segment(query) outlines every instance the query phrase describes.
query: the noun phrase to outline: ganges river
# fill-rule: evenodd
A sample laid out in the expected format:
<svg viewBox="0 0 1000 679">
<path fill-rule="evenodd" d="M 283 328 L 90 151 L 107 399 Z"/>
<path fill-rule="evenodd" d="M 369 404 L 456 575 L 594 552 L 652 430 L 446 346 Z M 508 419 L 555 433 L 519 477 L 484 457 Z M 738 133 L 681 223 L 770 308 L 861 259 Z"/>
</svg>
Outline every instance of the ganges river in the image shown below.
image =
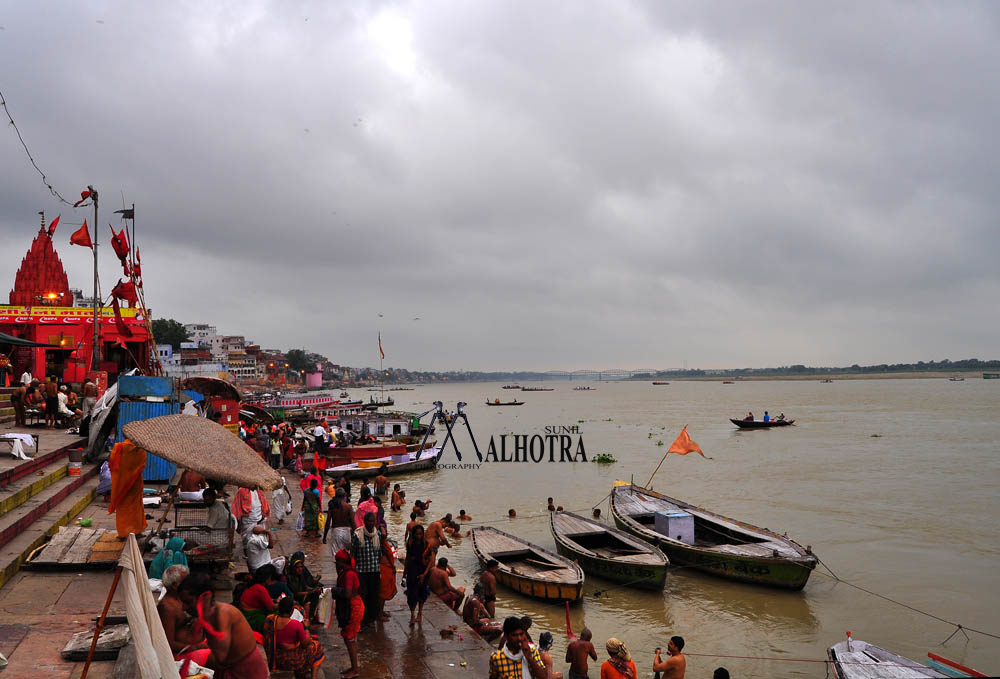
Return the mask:
<svg viewBox="0 0 1000 679">
<path fill-rule="evenodd" d="M 499 383 L 429 385 L 392 393 L 397 409 L 423 411 L 440 399 L 449 410 L 462 400 L 481 452 L 502 434 L 545 434 L 544 427 L 578 426 L 588 458 L 605 451 L 614 455 L 618 464 L 528 462 L 483 464 L 479 469 L 444 469 L 397 478 L 407 491 L 407 500 L 433 498 L 430 519 L 464 508 L 478 524 L 489 524 L 555 551 L 545 507 L 548 495 L 567 510 L 589 511 L 595 502 L 608 514 L 606 498 L 616 478 L 644 483 L 684 424 L 709 458 L 669 455 L 651 485 L 667 495 L 779 532 L 809 546 L 840 578 L 964 626 L 1000 635 L 1000 382 L 968 378 L 963 383 L 939 379 L 837 381 L 681 382 L 656 387 L 649 382 L 530 382 L 555 389 L 549 393 L 502 390 Z M 825 660 L 827 647 L 843 639 L 845 632 L 923 663 L 930 650 L 990 674 L 1000 674 L 1000 641 L 970 632 L 968 641 L 960 631 L 944 646 L 940 645 L 956 628 L 835 581 L 819 566 L 802 592 L 788 592 L 731 582 L 689 570 L 672 572 L 662 593 L 632 590 L 587 576 L 584 601 L 570 609 L 574 632 L 589 626 L 603 663 L 605 639 L 614 635 L 627 642 L 642 676 L 649 677 L 654 648 L 676 633 L 687 639 L 688 678 L 710 677 L 715 666 L 726 666 L 734 677 L 825 677 L 826 666 L 791 659 Z M 566 645 L 564 609 L 518 595 L 500 586 L 496 615 L 531 615 L 535 633 L 552 630 L 557 640 L 553 655 L 560 662 Z M 458 571 L 457 584 L 471 587 L 480 572 L 469 537 L 442 551 Z M 793 428 L 740 432 L 727 419 L 744 417 L 749 409 L 759 418 L 765 410 L 797 420 Z M 464 426 L 457 436 L 464 463 L 478 461 Z M 485 399 L 526 400 L 521 407 L 485 407 Z M 400 536 L 407 516 L 390 512 L 391 531 Z M 705 657 L 697 654 L 776 658 L 784 661 Z M 458 462 L 450 449 L 441 463 Z M 517 519 L 506 518 L 510 507 L 517 508 Z M 595 591 L 610 588 L 606 596 L 594 597 Z"/>
</svg>

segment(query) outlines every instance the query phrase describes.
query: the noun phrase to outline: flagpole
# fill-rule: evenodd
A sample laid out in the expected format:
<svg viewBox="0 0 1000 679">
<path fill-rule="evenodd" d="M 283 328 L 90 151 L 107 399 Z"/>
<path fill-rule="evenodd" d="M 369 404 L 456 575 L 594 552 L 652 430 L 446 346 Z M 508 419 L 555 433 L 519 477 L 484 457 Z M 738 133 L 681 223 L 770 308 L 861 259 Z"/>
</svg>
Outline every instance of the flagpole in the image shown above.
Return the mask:
<svg viewBox="0 0 1000 679">
<path fill-rule="evenodd" d="M 653 478 L 658 471 L 663 462 L 670 453 L 670 449 L 669 448 L 663 457 L 650 477 L 645 486 L 647 488 L 651 488 L 650 484 Z M 686 423 L 682 429 L 682 433 L 686 428 L 687 424 Z"/>
<path fill-rule="evenodd" d="M 93 203 L 94 213 L 93 221 L 94 225 L 93 251 L 94 259 L 94 278 L 93 301 L 93 336 L 92 359 L 92 370 L 96 372 L 99 367 L 99 308 L 100 300 L 98 294 L 98 233 L 99 229 L 98 214 L 98 192 L 91 186 L 87 186 Z"/>
</svg>

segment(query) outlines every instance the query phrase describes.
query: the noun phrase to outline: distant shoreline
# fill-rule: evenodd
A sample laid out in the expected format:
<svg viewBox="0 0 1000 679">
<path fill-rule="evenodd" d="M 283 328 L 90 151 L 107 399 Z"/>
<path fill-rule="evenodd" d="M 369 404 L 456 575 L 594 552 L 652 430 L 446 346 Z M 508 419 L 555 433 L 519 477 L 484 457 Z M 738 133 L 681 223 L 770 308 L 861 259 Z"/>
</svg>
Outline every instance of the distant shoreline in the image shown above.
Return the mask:
<svg viewBox="0 0 1000 679">
<path fill-rule="evenodd" d="M 834 381 L 853 380 L 917 379 L 948 379 L 954 377 L 960 377 L 967 380 L 974 379 L 982 379 L 983 370 L 974 371 L 943 371 L 909 372 L 861 373 L 836 373 L 793 376 L 793 375 L 753 376 L 710 376 L 658 378 L 654 381 L 677 381 L 718 382 L 727 381 L 738 382 L 761 381 L 814 381 L 821 382 L 827 378 Z M 634 378 L 620 381 L 633 382 L 649 382 L 654 380 L 645 378 L 641 379 Z"/>
</svg>

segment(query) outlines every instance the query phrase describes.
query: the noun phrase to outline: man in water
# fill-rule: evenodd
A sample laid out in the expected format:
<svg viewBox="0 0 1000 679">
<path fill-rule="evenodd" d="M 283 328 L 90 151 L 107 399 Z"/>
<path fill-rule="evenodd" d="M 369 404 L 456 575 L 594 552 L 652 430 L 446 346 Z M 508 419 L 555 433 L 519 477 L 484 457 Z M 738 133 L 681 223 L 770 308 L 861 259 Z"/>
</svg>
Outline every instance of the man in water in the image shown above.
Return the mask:
<svg viewBox="0 0 1000 679">
<path fill-rule="evenodd" d="M 389 480 L 386 475 L 388 468 L 388 463 L 383 463 L 380 469 L 379 474 L 375 479 L 373 483 L 375 495 L 384 496 L 387 494 L 389 484 Z"/>
<path fill-rule="evenodd" d="M 482 601 L 485 608 L 491 618 L 495 616 L 495 606 L 497 586 L 496 585 L 496 573 L 500 563 L 494 559 L 487 560 L 485 571 L 480 575 L 480 583 L 482 586 L 483 596 Z"/>
<path fill-rule="evenodd" d="M 555 511 L 556 509 L 552 497 L 548 497 L 547 500 L 547 510 L 550 511 Z"/>
<path fill-rule="evenodd" d="M 451 585 L 450 576 L 456 576 L 456 571 L 448 565 L 447 558 L 441 557 L 435 567 L 431 568 L 427 575 L 427 584 L 430 590 L 440 598 L 444 603 L 457 612 L 464 596 L 465 591 L 464 587 L 456 588 Z"/>
<path fill-rule="evenodd" d="M 536 679 L 545 679 L 547 672 L 537 648 L 529 643 L 520 619 L 512 616 L 505 620 L 503 626 L 505 641 L 504 645 L 490 656 L 488 679 L 522 679 L 526 676 Z"/>
<path fill-rule="evenodd" d="M 508 517 L 511 518 L 516 518 L 516 512 L 514 508 L 510 508 L 508 512 Z"/>
<path fill-rule="evenodd" d="M 581 632 L 579 639 L 572 640 L 567 649 L 565 661 L 571 664 L 567 675 L 568 679 L 589 679 L 589 673 L 588 658 L 598 661 L 598 656 L 591 641 L 592 637 L 591 631 L 585 627 Z"/>
<path fill-rule="evenodd" d="M 665 660 L 661 660 L 660 648 L 656 649 L 655 656 L 652 668 L 654 672 L 661 672 L 661 679 L 684 679 L 686 667 L 686 659 L 682 653 L 685 643 L 683 638 L 679 636 L 673 636 L 668 643 L 667 650 L 669 657 Z"/>
<path fill-rule="evenodd" d="M 472 519 L 471 515 L 467 514 L 465 509 L 460 509 L 459 515 L 457 517 L 459 521 L 471 521 Z"/>
<path fill-rule="evenodd" d="M 205 629 L 207 643 L 211 653 L 207 661 L 208 666 L 215 669 L 217 679 L 268 679 L 269 673 L 267 663 L 262 653 L 257 650 L 254 635 L 242 612 L 229 604 L 220 603 L 215 600 L 211 580 L 206 573 L 190 574 L 180 585 L 179 596 L 187 613 L 195 617 Z"/>
<path fill-rule="evenodd" d="M 426 531 L 427 550 L 437 553 L 438 548 L 442 545 L 451 548 L 444 531 L 444 527 L 451 524 L 452 516 L 449 512 L 442 518 L 429 524 Z"/>
</svg>

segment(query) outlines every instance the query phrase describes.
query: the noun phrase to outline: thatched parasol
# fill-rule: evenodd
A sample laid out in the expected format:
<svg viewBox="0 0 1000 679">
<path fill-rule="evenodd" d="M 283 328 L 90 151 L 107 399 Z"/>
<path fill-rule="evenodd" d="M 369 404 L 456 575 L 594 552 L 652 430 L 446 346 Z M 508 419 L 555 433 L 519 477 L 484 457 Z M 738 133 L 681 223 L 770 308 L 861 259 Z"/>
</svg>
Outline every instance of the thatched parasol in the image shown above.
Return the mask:
<svg viewBox="0 0 1000 679">
<path fill-rule="evenodd" d="M 238 437 L 220 425 L 207 419 L 188 415 L 175 414 L 130 422 L 123 426 L 124 434 L 138 446 L 179 466 L 196 471 L 208 478 L 252 489 L 272 490 L 282 486 L 281 476 L 264 462 L 257 454 Z"/>
</svg>

